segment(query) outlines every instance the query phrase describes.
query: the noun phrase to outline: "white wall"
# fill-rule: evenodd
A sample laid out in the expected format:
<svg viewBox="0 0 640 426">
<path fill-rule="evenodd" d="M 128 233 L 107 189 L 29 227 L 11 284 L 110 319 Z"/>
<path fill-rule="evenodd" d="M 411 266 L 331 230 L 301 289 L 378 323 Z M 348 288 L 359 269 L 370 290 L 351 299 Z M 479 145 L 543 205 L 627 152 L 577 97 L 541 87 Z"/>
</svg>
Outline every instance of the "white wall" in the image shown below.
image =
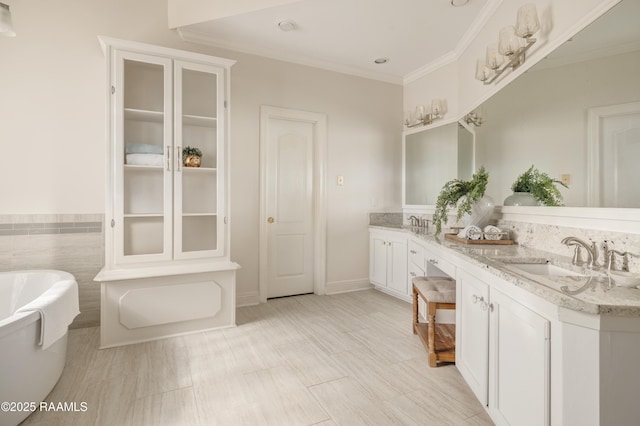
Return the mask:
<svg viewBox="0 0 640 426">
<path fill-rule="evenodd" d="M 566 206 L 587 206 L 587 114 L 588 108 L 631 102 L 640 100 L 640 51 L 552 68 L 547 68 L 527 73 L 484 103 L 487 120 L 476 132 L 476 163 L 484 165 L 491 174 L 486 192 L 499 204 L 511 193 L 510 187 L 517 177 L 533 164 L 539 169 L 558 179 L 561 174 L 571 174 L 570 190 L 560 187 Z"/>
<path fill-rule="evenodd" d="M 327 280 L 331 282 L 368 281 L 368 211 L 400 208 L 400 154 L 402 111 L 402 88 L 398 86 L 183 42 L 167 27 L 167 0 L 154 0 L 85 2 L 80 0 L 62 0 L 57 2 L 10 2 L 17 38 L 0 38 L 1 75 L 0 82 L 1 152 L 0 161 L 0 214 L 23 214 L 102 213 L 104 208 L 105 132 L 105 77 L 104 60 L 96 36 L 103 35 L 211 54 L 237 60 L 232 70 L 231 136 L 231 258 L 242 265 L 238 278 L 238 295 L 246 302 L 258 294 L 258 270 L 259 106 L 263 104 L 327 113 L 329 125 L 328 170 L 328 263 Z M 345 185 L 337 188 L 334 177 L 339 174 L 345 175 Z"/>
</svg>

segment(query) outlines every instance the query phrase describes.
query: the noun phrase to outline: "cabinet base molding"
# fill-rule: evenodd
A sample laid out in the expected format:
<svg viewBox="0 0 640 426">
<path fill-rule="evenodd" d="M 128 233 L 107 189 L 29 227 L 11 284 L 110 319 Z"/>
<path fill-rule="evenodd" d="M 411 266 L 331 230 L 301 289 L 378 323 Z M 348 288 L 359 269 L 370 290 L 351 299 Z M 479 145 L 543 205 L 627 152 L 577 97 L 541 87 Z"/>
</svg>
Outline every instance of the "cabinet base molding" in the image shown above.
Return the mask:
<svg viewBox="0 0 640 426">
<path fill-rule="evenodd" d="M 236 272 L 232 270 L 156 277 L 127 279 L 101 282 L 101 323 L 100 328 L 101 348 L 113 347 L 166 338 L 196 332 L 235 326 L 235 315 L 236 303 L 235 286 Z"/>
</svg>

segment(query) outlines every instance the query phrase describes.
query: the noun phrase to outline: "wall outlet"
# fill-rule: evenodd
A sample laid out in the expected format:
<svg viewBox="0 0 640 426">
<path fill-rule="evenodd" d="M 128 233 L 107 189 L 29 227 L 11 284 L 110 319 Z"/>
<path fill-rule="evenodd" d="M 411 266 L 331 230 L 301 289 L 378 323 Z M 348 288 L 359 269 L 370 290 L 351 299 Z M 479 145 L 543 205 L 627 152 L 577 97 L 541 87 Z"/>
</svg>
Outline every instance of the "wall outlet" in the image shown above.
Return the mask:
<svg viewBox="0 0 640 426">
<path fill-rule="evenodd" d="M 338 175 L 337 178 L 337 185 L 339 186 L 343 186 L 344 184 L 344 176 L 342 175 Z"/>
<path fill-rule="evenodd" d="M 570 174 L 563 174 L 562 173 L 560 181 L 565 185 L 569 185 L 570 183 Z"/>
</svg>

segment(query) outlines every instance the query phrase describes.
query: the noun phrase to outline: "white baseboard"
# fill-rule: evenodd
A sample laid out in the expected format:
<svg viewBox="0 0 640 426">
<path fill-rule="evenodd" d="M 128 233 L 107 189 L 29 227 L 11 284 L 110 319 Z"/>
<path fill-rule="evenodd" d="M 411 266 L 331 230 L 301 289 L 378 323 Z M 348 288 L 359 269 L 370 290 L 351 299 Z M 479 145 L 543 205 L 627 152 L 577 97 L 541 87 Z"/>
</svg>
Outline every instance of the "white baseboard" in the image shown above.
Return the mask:
<svg viewBox="0 0 640 426">
<path fill-rule="evenodd" d="M 236 307 L 240 307 L 258 305 L 260 302 L 260 297 L 259 292 L 251 292 L 249 293 L 237 294 L 236 299 Z"/>
<path fill-rule="evenodd" d="M 325 294 L 329 295 L 356 291 L 372 289 L 373 287 L 370 283 L 368 278 L 364 278 L 362 279 L 358 279 L 341 281 L 327 282 L 325 285 Z"/>
</svg>

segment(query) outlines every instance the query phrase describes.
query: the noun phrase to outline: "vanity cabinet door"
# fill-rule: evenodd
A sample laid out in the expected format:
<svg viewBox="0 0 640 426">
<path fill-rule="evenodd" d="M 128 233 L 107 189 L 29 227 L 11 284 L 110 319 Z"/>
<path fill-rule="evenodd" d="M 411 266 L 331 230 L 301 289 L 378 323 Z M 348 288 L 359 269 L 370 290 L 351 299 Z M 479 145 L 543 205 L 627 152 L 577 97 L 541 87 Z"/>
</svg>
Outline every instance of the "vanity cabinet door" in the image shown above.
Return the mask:
<svg viewBox="0 0 640 426">
<path fill-rule="evenodd" d="M 490 308 L 490 349 L 489 353 L 490 371 L 489 387 L 490 391 L 489 408 L 491 416 L 497 424 L 524 425 L 549 425 L 550 375 L 550 343 L 549 338 L 550 322 L 499 291 L 492 288 Z"/>
<path fill-rule="evenodd" d="M 370 232 L 370 282 L 375 285 L 386 287 L 387 275 L 387 242 L 385 232 Z"/>
<path fill-rule="evenodd" d="M 408 264 L 407 236 L 405 233 L 372 229 L 370 232 L 370 282 L 380 290 L 405 300 L 410 301 L 407 268 Z"/>
<path fill-rule="evenodd" d="M 461 374 L 480 402 L 486 406 L 488 402 L 488 370 L 489 364 L 488 360 L 489 346 L 489 286 L 466 272 L 458 271 L 456 282 L 456 365 Z"/>
<path fill-rule="evenodd" d="M 387 286 L 388 288 L 404 295 L 408 295 L 409 293 L 407 274 L 407 240 L 405 236 L 396 236 L 392 234 L 388 237 L 387 256 Z"/>
</svg>

